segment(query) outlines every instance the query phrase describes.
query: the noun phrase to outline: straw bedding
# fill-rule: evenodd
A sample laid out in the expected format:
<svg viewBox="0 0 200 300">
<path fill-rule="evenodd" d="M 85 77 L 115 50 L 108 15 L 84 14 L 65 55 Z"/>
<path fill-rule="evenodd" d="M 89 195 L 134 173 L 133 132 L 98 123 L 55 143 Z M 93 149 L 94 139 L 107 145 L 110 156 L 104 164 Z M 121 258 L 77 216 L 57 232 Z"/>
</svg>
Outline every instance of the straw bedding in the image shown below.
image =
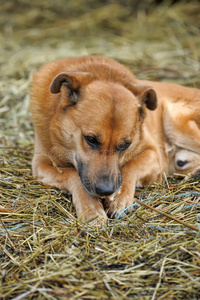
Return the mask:
<svg viewBox="0 0 200 300">
<path fill-rule="evenodd" d="M 117 1 L 68 1 L 60 0 L 56 1 L 37 0 L 32 3 L 27 0 L 1 1 L 1 50 L 0 63 L 1 67 L 0 90 L 0 299 L 155 299 L 200 299 L 200 180 L 189 179 L 185 182 L 179 174 L 165 179 L 162 185 L 156 184 L 136 191 L 136 202 L 134 212 L 124 218 L 109 222 L 108 227 L 95 229 L 88 224 L 82 225 L 76 219 L 70 196 L 62 191 L 35 181 L 31 174 L 31 161 L 33 153 L 33 138 L 34 134 L 29 109 L 29 86 L 33 72 L 44 63 L 62 57 L 92 54 L 102 55 L 114 58 L 126 65 L 140 78 L 172 82 L 199 87 L 200 53 L 200 5 L 198 1 L 173 1 L 176 3 L 161 1 Z"/>
</svg>

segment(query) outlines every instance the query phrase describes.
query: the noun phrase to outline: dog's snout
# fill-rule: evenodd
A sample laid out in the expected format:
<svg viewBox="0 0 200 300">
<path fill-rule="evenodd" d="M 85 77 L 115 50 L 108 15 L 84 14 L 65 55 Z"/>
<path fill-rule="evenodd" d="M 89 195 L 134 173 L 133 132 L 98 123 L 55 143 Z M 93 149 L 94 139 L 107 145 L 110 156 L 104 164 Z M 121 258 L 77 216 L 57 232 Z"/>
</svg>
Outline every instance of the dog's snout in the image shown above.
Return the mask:
<svg viewBox="0 0 200 300">
<path fill-rule="evenodd" d="M 115 191 L 115 187 L 113 183 L 111 182 L 107 182 L 107 183 L 103 181 L 99 182 L 96 186 L 96 193 L 100 196 L 108 196 L 114 193 Z"/>
<path fill-rule="evenodd" d="M 97 194 L 100 196 L 107 196 L 111 195 L 121 186 L 122 182 L 122 175 L 120 174 L 115 182 L 115 180 L 109 176 L 102 176 L 98 181 L 95 187 L 96 193 Z"/>
</svg>

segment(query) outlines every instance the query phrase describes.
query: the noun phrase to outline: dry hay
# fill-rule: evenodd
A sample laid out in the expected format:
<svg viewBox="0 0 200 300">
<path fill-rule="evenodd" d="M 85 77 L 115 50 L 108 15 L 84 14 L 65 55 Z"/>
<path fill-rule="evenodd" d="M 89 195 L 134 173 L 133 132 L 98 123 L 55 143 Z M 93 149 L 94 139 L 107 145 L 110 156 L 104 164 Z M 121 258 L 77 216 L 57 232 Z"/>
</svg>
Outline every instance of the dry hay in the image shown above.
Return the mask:
<svg viewBox="0 0 200 300">
<path fill-rule="evenodd" d="M 70 196 L 63 192 L 35 181 L 31 174 L 31 160 L 33 152 L 33 129 L 30 121 L 28 88 L 32 74 L 42 63 L 62 57 L 73 55 L 92 54 L 105 55 L 116 59 L 128 66 L 141 78 L 170 81 L 192 86 L 199 86 L 200 4 L 194 1 L 181 2 L 169 7 L 167 3 L 163 3 L 156 7 L 149 1 L 142 2 L 146 11 L 138 8 L 141 1 L 136 1 L 138 10 L 134 11 L 133 1 L 127 1 L 127 6 L 120 5 L 120 1 L 99 1 L 95 4 L 91 1 L 70 1 L 63 6 L 64 0 L 54 1 L 35 1 L 32 5 L 29 0 L 3 1 L 0 8 L 3 12 L 0 23 L 2 27 L 0 39 L 2 47 L 0 61 L 2 71 L 0 85 L 0 252 L 0 299 L 146 299 L 200 299 L 200 245 L 199 241 L 200 203 L 200 181 L 190 179 L 185 181 L 179 175 L 166 179 L 161 186 L 157 184 L 136 191 L 137 206 L 132 214 L 124 218 L 112 221 L 104 228 L 92 228 L 89 224 L 81 225 L 76 219 Z"/>
</svg>

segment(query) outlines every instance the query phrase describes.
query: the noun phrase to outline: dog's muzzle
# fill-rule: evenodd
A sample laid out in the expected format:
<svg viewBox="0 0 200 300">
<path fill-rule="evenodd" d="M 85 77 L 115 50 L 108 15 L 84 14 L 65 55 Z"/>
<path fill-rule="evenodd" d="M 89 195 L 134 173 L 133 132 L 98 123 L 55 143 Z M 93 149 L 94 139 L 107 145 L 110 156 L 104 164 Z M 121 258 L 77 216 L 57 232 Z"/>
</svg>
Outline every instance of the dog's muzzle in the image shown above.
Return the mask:
<svg viewBox="0 0 200 300">
<path fill-rule="evenodd" d="M 83 164 L 81 160 L 79 160 L 76 158 L 78 173 L 84 188 L 91 196 L 96 197 L 104 197 L 109 196 L 116 192 L 121 187 L 123 179 L 123 177 L 121 173 L 119 173 L 115 175 L 111 175 L 107 173 L 100 173 L 93 181 L 87 174 L 89 173 L 87 168 L 88 166 Z"/>
</svg>

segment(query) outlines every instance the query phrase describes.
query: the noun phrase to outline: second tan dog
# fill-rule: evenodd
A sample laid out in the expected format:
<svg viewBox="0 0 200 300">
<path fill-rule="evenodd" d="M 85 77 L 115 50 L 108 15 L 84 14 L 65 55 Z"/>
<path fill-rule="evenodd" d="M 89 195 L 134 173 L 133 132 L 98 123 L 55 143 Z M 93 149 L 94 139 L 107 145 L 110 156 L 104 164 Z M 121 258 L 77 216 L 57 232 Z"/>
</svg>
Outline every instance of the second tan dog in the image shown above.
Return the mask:
<svg viewBox="0 0 200 300">
<path fill-rule="evenodd" d="M 136 79 L 128 69 L 113 60 L 99 57 L 81 57 L 60 60 L 49 64 L 40 69 L 34 76 L 31 92 L 31 108 L 35 130 L 35 149 L 32 167 L 33 173 L 38 180 L 64 190 L 69 191 L 72 195 L 78 218 L 83 222 L 95 217 L 107 219 L 107 215 L 102 204 L 101 198 L 104 198 L 104 203 L 110 216 L 115 217 L 125 208 L 131 205 L 134 200 L 134 193 L 136 185 L 145 185 L 157 181 L 161 181 L 163 173 L 171 174 L 175 172 L 198 176 L 200 171 L 200 89 L 183 87 L 172 84 L 143 81 Z"/>
</svg>

